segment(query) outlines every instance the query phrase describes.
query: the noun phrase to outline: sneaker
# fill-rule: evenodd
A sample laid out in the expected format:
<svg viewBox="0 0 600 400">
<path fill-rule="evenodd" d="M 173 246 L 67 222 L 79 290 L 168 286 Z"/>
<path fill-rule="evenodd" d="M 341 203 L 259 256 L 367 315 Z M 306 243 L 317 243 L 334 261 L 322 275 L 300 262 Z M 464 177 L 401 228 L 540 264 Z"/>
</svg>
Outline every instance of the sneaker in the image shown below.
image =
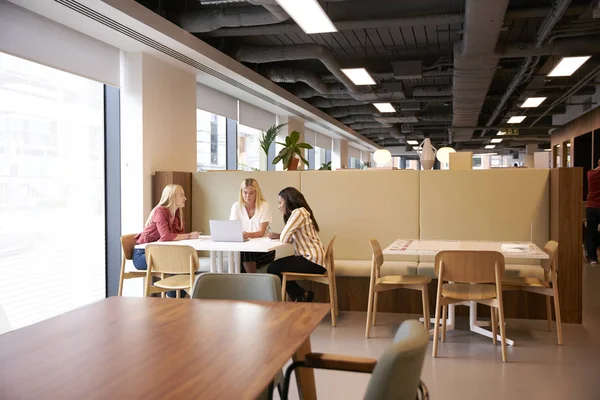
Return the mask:
<svg viewBox="0 0 600 400">
<path fill-rule="evenodd" d="M 310 291 L 308 291 L 299 296 L 293 301 L 295 302 L 312 302 L 314 298 L 314 292 Z"/>
</svg>

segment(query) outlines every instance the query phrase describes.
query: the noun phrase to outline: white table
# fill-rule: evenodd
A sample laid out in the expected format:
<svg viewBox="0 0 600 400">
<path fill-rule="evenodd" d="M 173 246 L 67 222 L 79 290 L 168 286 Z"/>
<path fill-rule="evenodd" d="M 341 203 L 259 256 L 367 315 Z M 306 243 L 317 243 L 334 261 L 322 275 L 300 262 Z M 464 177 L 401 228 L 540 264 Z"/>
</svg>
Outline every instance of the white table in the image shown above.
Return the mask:
<svg viewBox="0 0 600 400">
<path fill-rule="evenodd" d="M 190 246 L 199 251 L 210 251 L 210 272 L 224 272 L 223 261 L 223 253 L 228 252 L 228 273 L 241 273 L 240 252 L 267 252 L 291 246 L 290 244 L 282 243 L 278 240 L 272 240 L 268 238 L 258 238 L 250 239 L 245 242 L 213 242 L 210 236 L 201 236 L 197 239 L 162 242 L 156 242 L 145 244 L 140 244 L 135 246 L 136 249 L 143 249 L 149 244 Z"/>
<path fill-rule="evenodd" d="M 538 259 L 536 260 L 548 259 L 549 257 L 544 251 L 534 244 L 530 242 L 503 242 L 481 241 L 437 240 L 414 240 L 398 239 L 382 251 L 384 255 L 401 255 L 434 256 L 439 252 L 445 250 L 499 251 L 504 255 L 505 259 Z M 491 338 L 493 333 L 481 327 L 490 325 L 486 322 L 477 321 L 477 311 L 476 302 L 471 301 L 463 303 L 456 303 L 470 306 L 470 330 L 474 332 Z M 449 305 L 448 311 L 447 330 L 454 330 L 455 312 L 454 305 Z M 507 338 L 506 343 L 511 346 L 514 345 L 514 341 Z"/>
</svg>

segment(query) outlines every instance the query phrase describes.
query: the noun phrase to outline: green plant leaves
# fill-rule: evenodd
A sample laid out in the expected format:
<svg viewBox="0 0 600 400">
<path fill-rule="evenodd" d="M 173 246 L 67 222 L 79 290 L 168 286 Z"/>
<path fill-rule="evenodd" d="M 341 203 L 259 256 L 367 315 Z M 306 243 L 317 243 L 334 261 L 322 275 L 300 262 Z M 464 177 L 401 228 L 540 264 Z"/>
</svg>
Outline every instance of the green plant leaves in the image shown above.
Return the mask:
<svg viewBox="0 0 600 400">
<path fill-rule="evenodd" d="M 301 142 L 299 144 L 300 137 L 300 133 L 297 131 L 292 131 L 285 139 L 285 143 L 276 142 L 284 147 L 275 158 L 272 163 L 275 164 L 282 161 L 285 169 L 288 169 L 293 159 L 296 155 L 301 159 L 303 163 L 309 166 L 308 161 L 304 158 L 302 154 L 304 149 L 313 149 L 313 147 L 309 144 Z"/>
<path fill-rule="evenodd" d="M 285 123 L 275 126 L 276 125 L 271 126 L 267 131 L 262 134 L 260 140 L 259 138 L 260 145 L 265 154 L 268 156 L 269 149 L 272 144 L 276 139 L 279 132 L 287 123 Z"/>
</svg>

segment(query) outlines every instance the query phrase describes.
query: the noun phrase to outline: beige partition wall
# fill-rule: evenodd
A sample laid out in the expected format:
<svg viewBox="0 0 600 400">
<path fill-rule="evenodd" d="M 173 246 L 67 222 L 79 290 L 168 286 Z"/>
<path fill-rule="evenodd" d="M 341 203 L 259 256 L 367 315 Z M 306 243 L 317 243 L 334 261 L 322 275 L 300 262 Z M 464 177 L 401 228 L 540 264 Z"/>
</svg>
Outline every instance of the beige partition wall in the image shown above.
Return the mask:
<svg viewBox="0 0 600 400">
<path fill-rule="evenodd" d="M 473 152 L 455 152 L 449 154 L 449 170 L 472 170 L 473 158 Z"/>
<path fill-rule="evenodd" d="M 219 171 L 212 172 L 197 172 L 192 175 L 192 192 L 193 196 L 192 211 L 192 229 L 209 233 L 209 219 L 229 219 L 230 212 L 232 204 L 238 200 L 241 182 L 246 178 L 253 178 L 259 181 L 265 200 L 269 203 L 273 217 L 272 230 L 279 233 L 284 226 L 282 218 L 277 209 L 277 200 L 279 191 L 289 185 L 300 189 L 300 172 L 291 171 L 273 172 Z"/>
</svg>

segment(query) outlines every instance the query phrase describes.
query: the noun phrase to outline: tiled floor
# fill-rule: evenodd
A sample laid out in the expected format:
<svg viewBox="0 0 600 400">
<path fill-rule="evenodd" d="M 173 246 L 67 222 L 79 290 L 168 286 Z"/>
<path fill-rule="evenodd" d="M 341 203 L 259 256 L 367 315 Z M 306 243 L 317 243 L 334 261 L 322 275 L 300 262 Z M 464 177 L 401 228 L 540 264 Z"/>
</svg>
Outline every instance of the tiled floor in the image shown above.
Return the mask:
<svg viewBox="0 0 600 400">
<path fill-rule="evenodd" d="M 500 346 L 493 347 L 491 340 L 469 332 L 466 320 L 458 320 L 458 330 L 448 333 L 448 340 L 440 345 L 437 359 L 431 358 L 431 343 L 425 361 L 422 378 L 428 387 L 433 400 L 476 399 L 494 400 L 499 399 L 580 399 L 591 400 L 600 399 L 600 266 L 585 265 L 584 270 L 584 320 L 582 325 L 563 324 L 564 346 L 556 345 L 556 332 L 546 332 L 546 321 L 507 320 L 507 335 L 516 341 L 516 346 L 508 349 L 509 363 L 502 364 Z M 394 314 L 380 314 L 371 339 L 364 339 L 364 326 L 366 313 L 354 312 L 341 312 L 337 328 L 331 328 L 329 319 L 324 320 L 312 336 L 312 351 L 336 353 L 360 356 L 378 357 L 391 342 L 392 336 L 403 319 L 417 316 Z M 365 374 L 324 371 L 316 371 L 317 396 L 322 399 L 362 399 L 370 375 Z M 297 399 L 297 391 L 294 384 L 291 390 L 291 398 Z"/>
</svg>

